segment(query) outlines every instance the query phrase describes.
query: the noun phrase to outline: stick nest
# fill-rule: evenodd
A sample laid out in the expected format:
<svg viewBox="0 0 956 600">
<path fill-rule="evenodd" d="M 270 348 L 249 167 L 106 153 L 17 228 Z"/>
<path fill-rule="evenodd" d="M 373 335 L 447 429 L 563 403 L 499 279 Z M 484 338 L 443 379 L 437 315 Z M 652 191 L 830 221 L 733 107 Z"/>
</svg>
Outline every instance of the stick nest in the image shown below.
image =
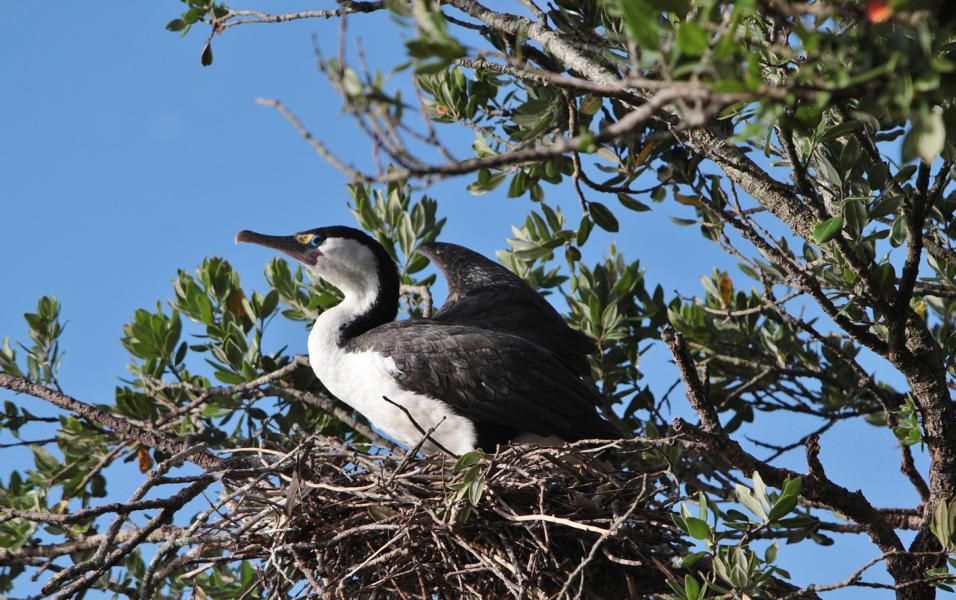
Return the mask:
<svg viewBox="0 0 956 600">
<path fill-rule="evenodd" d="M 263 559 L 260 576 L 274 594 L 300 594 L 305 583 L 323 597 L 350 598 L 382 597 L 417 598 L 617 598 L 640 597 L 666 588 L 671 557 L 684 555 L 687 545 L 670 521 L 671 501 L 654 483 L 657 474 L 610 467 L 625 455 L 639 455 L 643 449 L 628 441 L 602 445 L 582 443 L 561 449 L 512 445 L 489 457 L 472 453 L 456 459 L 441 455 L 423 458 L 356 448 L 333 438 L 314 437 L 282 457 L 263 455 L 263 462 L 278 478 L 265 478 L 233 499 L 235 512 L 229 526 L 242 532 L 232 556 Z"/>
</svg>

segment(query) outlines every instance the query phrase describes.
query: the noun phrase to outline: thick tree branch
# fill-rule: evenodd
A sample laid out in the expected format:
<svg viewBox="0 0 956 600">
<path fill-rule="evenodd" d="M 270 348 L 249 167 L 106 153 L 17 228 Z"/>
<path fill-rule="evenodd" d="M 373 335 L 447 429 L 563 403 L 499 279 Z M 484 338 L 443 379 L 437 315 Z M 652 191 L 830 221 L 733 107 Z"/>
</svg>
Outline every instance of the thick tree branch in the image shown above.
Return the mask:
<svg viewBox="0 0 956 600">
<path fill-rule="evenodd" d="M 791 470 L 769 465 L 746 452 L 738 443 L 722 433 L 706 432 L 677 417 L 672 424 L 675 432 L 683 434 L 702 448 L 721 457 L 744 474 L 758 472 L 764 481 L 776 487 L 782 487 L 787 478 L 803 478 L 803 497 L 847 516 L 859 523 L 874 543 L 886 552 L 905 550 L 896 534 L 877 509 L 870 504 L 860 491 L 853 492 L 830 481 L 817 461 L 811 462 L 810 473 L 803 475 Z"/>
<path fill-rule="evenodd" d="M 0 373 L 0 387 L 19 393 L 23 393 L 49 402 L 69 412 L 82 417 L 93 423 L 109 428 L 125 440 L 137 441 L 148 447 L 160 450 L 168 454 L 175 455 L 190 448 L 189 444 L 167 437 L 145 424 L 136 423 L 130 419 L 109 413 L 102 409 L 82 402 L 62 393 L 33 383 L 28 380 Z M 202 451 L 191 455 L 190 460 L 205 468 L 219 468 L 222 464 L 221 460 L 204 448 Z"/>
</svg>

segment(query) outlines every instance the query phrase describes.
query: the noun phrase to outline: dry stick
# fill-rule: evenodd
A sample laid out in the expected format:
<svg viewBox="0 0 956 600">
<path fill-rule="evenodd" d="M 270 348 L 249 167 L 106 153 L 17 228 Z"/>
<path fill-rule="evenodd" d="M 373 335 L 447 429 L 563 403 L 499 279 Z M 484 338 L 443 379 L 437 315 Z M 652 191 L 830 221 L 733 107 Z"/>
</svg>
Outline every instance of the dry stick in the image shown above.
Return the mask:
<svg viewBox="0 0 956 600">
<path fill-rule="evenodd" d="M 311 405 L 331 414 L 357 432 L 383 448 L 401 451 L 401 448 L 392 442 L 361 422 L 350 413 L 337 405 L 335 401 L 330 398 L 292 388 L 280 387 L 273 386 L 266 391 Z"/>
<path fill-rule="evenodd" d="M 58 573 L 44 585 L 44 590 L 54 589 L 63 582 L 68 581 L 82 571 L 100 567 L 104 562 L 108 553 L 128 516 L 128 511 L 117 511 L 117 515 L 109 527 L 94 556 Z M 144 495 L 155 486 L 157 480 L 172 468 L 180 464 L 192 454 L 197 453 L 204 448 L 197 446 L 179 453 L 159 464 L 156 470 L 139 487 L 128 500 L 128 504 L 135 504 L 141 501 Z M 211 475 L 194 482 L 193 486 L 201 485 L 203 490 L 212 480 Z M 161 508 L 165 511 L 171 504 L 175 505 L 175 500 L 164 499 Z"/>
<path fill-rule="evenodd" d="M 595 557 L 598 551 L 610 537 L 614 536 L 620 527 L 634 512 L 645 499 L 647 480 L 645 476 L 642 481 L 642 492 L 635 499 L 625 513 L 615 520 L 605 533 L 602 534 L 593 544 L 589 552 L 567 578 L 561 589 L 555 597 L 563 597 L 572 583 L 578 576 Z M 582 576 L 582 585 L 584 582 L 584 577 Z"/>
<path fill-rule="evenodd" d="M 577 522 L 569 519 L 546 514 L 534 514 L 518 515 L 509 513 L 498 507 L 492 507 L 496 513 L 510 521 L 517 522 L 538 521 L 552 523 L 565 526 L 572 528 L 599 534 L 604 535 L 608 534 L 611 530 L 600 527 Z"/>
<path fill-rule="evenodd" d="M 421 448 L 427 440 L 431 439 L 431 434 L 445 421 L 447 417 L 443 416 L 439 423 L 430 428 L 417 444 L 407 452 L 385 482 L 386 487 L 391 484 L 397 474 L 399 474 L 410 459 L 418 454 Z"/>
<path fill-rule="evenodd" d="M 316 594 L 320 594 L 325 588 L 315 577 L 312 571 L 301 557 L 294 547 L 290 547 L 290 553 L 299 571 L 306 577 Z"/>
<path fill-rule="evenodd" d="M 431 436 L 431 431 L 427 431 L 420 425 L 416 421 L 407 408 L 383 395 L 382 398 L 387 402 L 400 409 L 423 437 L 425 439 L 432 442 L 438 449 L 452 457 L 458 458 L 457 454 L 450 451 Z"/>
<path fill-rule="evenodd" d="M 127 418 L 112 414 L 98 407 L 80 401 L 67 395 L 31 382 L 25 379 L 0 373 L 0 387 L 48 401 L 65 410 L 83 417 L 89 421 L 109 428 L 126 440 L 135 440 L 151 448 L 157 449 L 174 456 L 191 448 L 187 443 L 171 439 L 158 432 L 147 425 L 135 423 Z M 203 448 L 200 452 L 192 453 L 189 460 L 205 468 L 215 469 L 222 466 L 221 460 Z"/>
<path fill-rule="evenodd" d="M 597 144 L 615 140 L 630 134 L 635 128 L 653 118 L 658 111 L 675 100 L 683 99 L 709 100 L 719 105 L 734 101 L 727 95 L 713 92 L 705 89 L 695 88 L 691 89 L 663 89 L 616 122 L 605 127 L 599 132 L 559 139 L 550 145 L 507 152 L 488 157 L 467 159 L 459 162 L 440 165 L 425 165 L 395 169 L 381 176 L 367 175 L 343 163 L 328 151 L 281 102 L 276 100 L 260 99 L 256 101 L 260 104 L 274 107 L 289 121 L 320 155 L 352 180 L 363 183 L 403 181 L 413 177 L 431 175 L 444 177 L 469 173 L 482 169 L 539 161 L 563 155 L 591 143 Z M 703 125 L 703 116 L 699 118 L 688 119 L 683 123 L 687 127 L 698 127 Z"/>
<path fill-rule="evenodd" d="M 230 396 L 236 394 L 259 390 L 265 384 L 281 379 L 295 371 L 299 366 L 309 366 L 308 357 L 297 354 L 289 364 L 252 380 L 232 386 L 203 387 L 185 383 L 171 383 L 159 382 L 159 386 L 171 388 L 181 387 L 200 395 L 189 403 L 163 416 L 155 423 L 157 427 L 163 426 L 182 415 L 190 412 L 214 397 Z"/>
<path fill-rule="evenodd" d="M 63 588 L 57 589 L 53 579 L 42 588 L 43 593 L 48 594 L 55 592 L 60 599 L 79 594 L 93 585 L 100 576 L 111 568 L 127 554 L 144 542 L 152 532 L 158 529 L 164 523 L 169 521 L 178 510 L 199 494 L 215 479 L 211 475 L 181 490 L 168 499 L 168 504 L 158 514 L 148 521 L 130 541 L 125 545 L 108 554 L 98 565 L 88 571 L 86 575 Z"/>
</svg>

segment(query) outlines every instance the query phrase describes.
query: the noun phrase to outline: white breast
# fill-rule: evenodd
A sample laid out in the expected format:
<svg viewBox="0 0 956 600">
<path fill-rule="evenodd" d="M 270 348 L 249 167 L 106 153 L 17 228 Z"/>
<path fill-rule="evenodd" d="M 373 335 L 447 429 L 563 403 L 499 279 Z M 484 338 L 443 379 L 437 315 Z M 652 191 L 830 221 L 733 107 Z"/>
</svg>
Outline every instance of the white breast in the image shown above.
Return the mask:
<svg viewBox="0 0 956 600">
<path fill-rule="evenodd" d="M 477 437 L 472 421 L 457 414 L 443 401 L 401 389 L 395 381 L 396 367 L 392 359 L 373 351 L 346 352 L 334 342 L 340 324 L 335 307 L 319 317 L 309 337 L 309 353 L 310 363 L 316 375 L 330 392 L 365 416 L 374 427 L 405 446 L 414 446 L 424 437 L 414 424 L 426 431 L 436 427 L 431 437 L 451 452 L 461 454 L 475 449 Z M 427 441 L 422 447 L 422 452 L 431 453 L 439 451 L 435 445 Z M 415 423 L 399 408 L 384 400 L 383 396 L 407 409 Z"/>
</svg>

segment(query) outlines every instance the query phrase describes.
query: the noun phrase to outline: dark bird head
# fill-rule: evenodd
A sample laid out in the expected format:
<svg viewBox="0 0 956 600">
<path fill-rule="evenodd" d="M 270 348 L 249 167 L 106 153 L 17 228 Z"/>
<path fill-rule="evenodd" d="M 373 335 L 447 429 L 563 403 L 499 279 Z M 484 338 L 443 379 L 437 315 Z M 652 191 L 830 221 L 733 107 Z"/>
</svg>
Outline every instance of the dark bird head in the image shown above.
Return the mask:
<svg viewBox="0 0 956 600">
<path fill-rule="evenodd" d="M 374 238 L 359 230 L 343 225 L 317 228 L 285 236 L 266 235 L 244 229 L 236 235 L 236 242 L 248 242 L 278 250 L 295 259 L 313 274 L 325 280 L 336 287 L 357 306 L 365 306 L 376 310 L 377 315 L 383 322 L 394 319 L 397 312 L 400 281 L 395 263 L 384 248 Z"/>
</svg>

